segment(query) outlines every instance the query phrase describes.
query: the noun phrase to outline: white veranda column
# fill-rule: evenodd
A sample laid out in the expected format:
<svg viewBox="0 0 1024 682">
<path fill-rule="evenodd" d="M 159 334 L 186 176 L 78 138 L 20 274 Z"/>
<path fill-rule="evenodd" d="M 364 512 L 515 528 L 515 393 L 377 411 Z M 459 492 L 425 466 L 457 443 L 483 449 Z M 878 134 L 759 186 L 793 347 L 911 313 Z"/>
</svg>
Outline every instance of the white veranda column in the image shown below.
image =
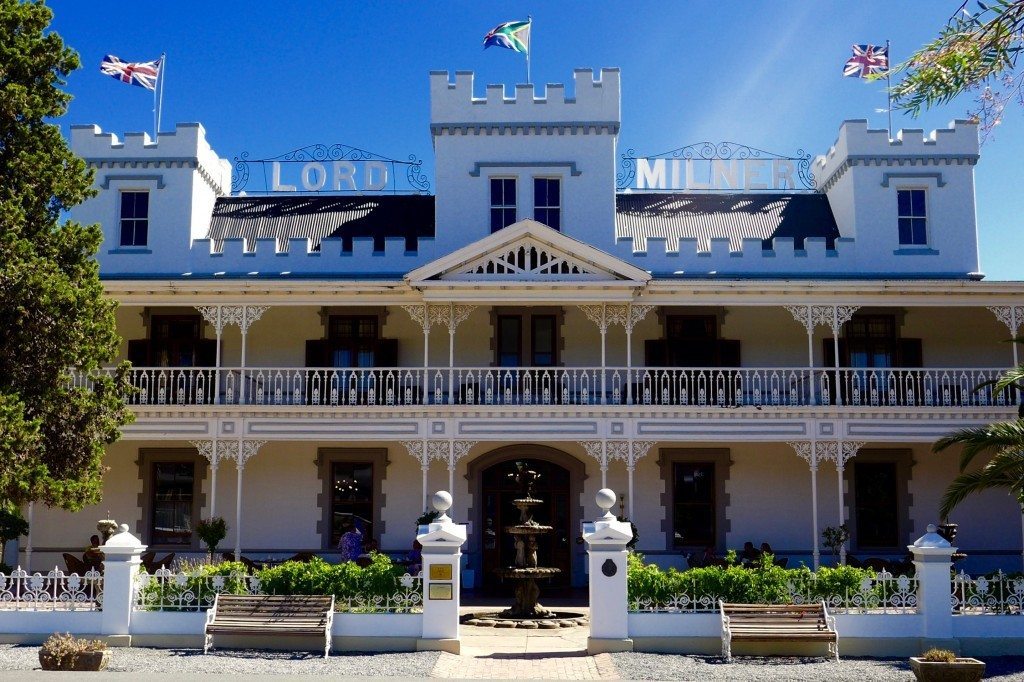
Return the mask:
<svg viewBox="0 0 1024 682">
<path fill-rule="evenodd" d="M 828 456 L 836 465 L 837 471 L 837 483 L 839 522 L 840 526 L 845 522 L 844 477 L 845 465 L 854 456 L 865 443 L 857 441 L 845 441 L 841 440 L 831 445 Z M 845 541 L 840 547 L 840 562 L 845 565 L 847 553 Z"/>
<path fill-rule="evenodd" d="M 607 477 L 608 461 L 605 441 L 592 440 L 590 441 L 578 441 L 578 444 L 583 447 L 587 454 L 598 462 L 601 474 L 601 484 L 602 488 L 607 488 Z"/>
<path fill-rule="evenodd" d="M 606 403 L 606 337 L 609 324 L 607 312 L 607 306 L 604 302 L 600 304 L 582 305 L 578 306 L 588 319 L 597 325 L 601 338 L 601 356 L 600 403 Z"/>
<path fill-rule="evenodd" d="M 215 438 L 210 440 L 194 441 L 190 441 L 193 446 L 197 449 L 198 453 L 208 461 L 211 473 L 209 513 L 209 518 L 216 517 L 216 504 L 217 474 L 219 466 L 218 445 L 218 440 Z"/>
<path fill-rule="evenodd" d="M 628 515 L 631 520 L 634 516 L 634 475 L 636 463 L 649 452 L 655 441 L 636 440 L 630 439 L 624 440 L 607 440 L 607 460 L 622 460 L 626 465 L 627 473 Z"/>
<path fill-rule="evenodd" d="M 1011 338 L 1017 338 L 1021 326 L 1024 326 L 1024 306 L 1005 305 L 1007 306 L 989 306 L 988 309 L 996 316 L 998 320 L 1005 324 L 1010 332 Z M 1018 343 L 1011 343 L 1012 353 L 1012 366 L 1016 367 L 1020 364 L 1018 347 Z"/>
<path fill-rule="evenodd" d="M 808 364 L 809 397 L 811 405 L 818 403 L 815 398 L 814 371 L 813 337 L 815 325 L 812 318 L 811 306 L 807 305 L 788 305 L 784 307 L 793 317 L 796 321 L 804 326 L 807 336 Z"/>
<path fill-rule="evenodd" d="M 449 359 L 448 363 L 449 371 L 449 403 L 454 403 L 454 394 L 453 390 L 454 384 L 454 350 L 455 334 L 459 325 L 466 320 L 477 306 L 471 305 L 450 303 L 446 306 L 436 306 L 443 315 L 439 314 L 440 321 L 447 327 L 449 334 Z"/>
<path fill-rule="evenodd" d="M 216 404 L 220 404 L 221 346 L 223 328 L 225 323 L 221 305 L 212 305 L 210 306 L 198 306 L 197 308 L 205 320 L 213 326 L 216 334 L 215 355 L 214 394 L 212 402 Z"/>
<path fill-rule="evenodd" d="M 236 509 L 236 539 L 234 551 L 235 561 L 240 560 L 241 554 L 242 522 L 243 476 L 243 471 L 248 460 L 252 458 L 267 441 L 259 440 L 249 440 L 239 439 L 236 444 L 237 448 L 234 453 L 237 474 Z"/>
<path fill-rule="evenodd" d="M 421 400 L 422 404 L 427 404 L 429 355 L 429 334 L 432 323 L 431 314 L 431 306 L 425 303 L 421 304 L 401 305 L 402 309 L 406 311 L 409 315 L 421 328 L 423 336 L 423 359 L 422 390 Z"/>
<path fill-rule="evenodd" d="M 257 321 L 268 310 L 270 306 L 250 305 L 240 306 L 222 306 L 221 311 L 221 319 L 224 324 L 237 324 L 241 332 L 240 380 L 239 391 L 239 404 L 244 404 L 246 399 L 246 390 L 245 375 L 247 352 L 247 336 L 250 326 Z"/>
<path fill-rule="evenodd" d="M 607 306 L 607 316 L 609 324 L 622 324 L 626 334 L 626 404 L 632 404 L 632 335 L 634 327 L 646 317 L 646 315 L 657 306 L 645 304 L 631 303 L 625 305 Z"/>
<path fill-rule="evenodd" d="M 422 499 L 425 511 L 427 507 L 428 474 L 429 468 L 429 460 L 427 456 L 427 443 L 426 439 L 400 441 L 401 445 L 406 449 L 409 454 L 419 462 L 421 468 L 422 484 Z"/>
<path fill-rule="evenodd" d="M 825 315 L 831 314 L 831 319 L 828 323 L 831 328 L 833 339 L 835 375 L 835 384 L 833 400 L 834 405 L 842 405 L 842 399 L 840 367 L 841 361 L 839 347 L 839 336 L 843 325 L 851 319 L 854 313 L 858 310 L 860 306 L 813 306 L 812 315 L 817 314 L 819 320 L 823 320 Z"/>
<path fill-rule="evenodd" d="M 811 492 L 812 512 L 811 516 L 812 550 L 813 567 L 815 571 L 820 567 L 820 555 L 818 533 L 817 472 L 819 457 L 817 443 L 813 441 L 792 441 L 787 444 L 793 448 L 797 455 L 803 459 L 809 465 L 811 476 Z"/>
</svg>

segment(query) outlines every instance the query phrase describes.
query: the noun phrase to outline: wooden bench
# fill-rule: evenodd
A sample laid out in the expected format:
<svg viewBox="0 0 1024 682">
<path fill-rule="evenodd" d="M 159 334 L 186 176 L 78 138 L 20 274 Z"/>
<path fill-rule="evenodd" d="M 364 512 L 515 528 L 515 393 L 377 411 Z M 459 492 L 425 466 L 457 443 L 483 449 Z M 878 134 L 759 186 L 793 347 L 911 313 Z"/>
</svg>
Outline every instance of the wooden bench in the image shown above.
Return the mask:
<svg viewBox="0 0 1024 682">
<path fill-rule="evenodd" d="M 311 636 L 323 636 L 325 644 L 324 651 L 325 658 L 329 655 L 332 639 L 331 633 L 334 609 L 334 596 L 246 595 L 217 594 L 213 608 L 208 611 L 204 631 L 204 654 L 212 648 L 213 634 L 236 635 Z"/>
<path fill-rule="evenodd" d="M 835 626 L 835 617 L 828 614 L 824 601 L 813 604 L 794 605 L 790 604 L 776 605 L 724 603 L 719 601 L 722 623 L 722 651 L 727 661 L 732 659 L 731 642 L 737 641 L 773 642 L 778 641 L 814 642 L 821 641 L 828 643 L 828 653 L 838 661 L 838 636 Z"/>
</svg>

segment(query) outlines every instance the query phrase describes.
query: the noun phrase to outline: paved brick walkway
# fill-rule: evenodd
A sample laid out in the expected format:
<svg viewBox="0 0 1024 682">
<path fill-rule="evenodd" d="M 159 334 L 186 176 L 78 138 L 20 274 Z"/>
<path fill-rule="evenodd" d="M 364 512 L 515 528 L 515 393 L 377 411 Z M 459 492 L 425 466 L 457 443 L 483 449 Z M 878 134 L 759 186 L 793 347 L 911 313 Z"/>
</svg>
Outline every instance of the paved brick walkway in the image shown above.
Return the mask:
<svg viewBox="0 0 1024 682">
<path fill-rule="evenodd" d="M 438 678 L 486 679 L 563 679 L 584 680 L 619 679 L 611 656 L 607 654 L 589 656 L 584 652 L 567 652 L 530 653 L 497 652 L 490 654 L 454 655 L 445 653 L 438 659 L 431 676 Z"/>
<path fill-rule="evenodd" d="M 588 656 L 585 652 L 588 629 L 584 627 L 553 630 L 497 630 L 490 628 L 463 626 L 460 633 L 462 655 L 442 654 L 432 671 L 432 677 L 474 679 L 619 679 L 612 657 L 607 654 Z"/>
</svg>

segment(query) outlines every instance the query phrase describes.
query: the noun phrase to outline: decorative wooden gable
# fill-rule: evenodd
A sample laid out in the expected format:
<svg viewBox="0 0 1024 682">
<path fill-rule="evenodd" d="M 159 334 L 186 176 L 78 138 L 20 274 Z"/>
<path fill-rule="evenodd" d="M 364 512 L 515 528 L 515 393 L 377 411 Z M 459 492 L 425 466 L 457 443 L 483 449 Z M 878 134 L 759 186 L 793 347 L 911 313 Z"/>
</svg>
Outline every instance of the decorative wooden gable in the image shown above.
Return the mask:
<svg viewBox="0 0 1024 682">
<path fill-rule="evenodd" d="M 532 220 L 523 220 L 409 273 L 406 279 L 412 283 L 432 280 L 477 282 L 482 281 L 598 281 L 644 283 L 650 278 L 649 273 L 595 248 Z"/>
</svg>

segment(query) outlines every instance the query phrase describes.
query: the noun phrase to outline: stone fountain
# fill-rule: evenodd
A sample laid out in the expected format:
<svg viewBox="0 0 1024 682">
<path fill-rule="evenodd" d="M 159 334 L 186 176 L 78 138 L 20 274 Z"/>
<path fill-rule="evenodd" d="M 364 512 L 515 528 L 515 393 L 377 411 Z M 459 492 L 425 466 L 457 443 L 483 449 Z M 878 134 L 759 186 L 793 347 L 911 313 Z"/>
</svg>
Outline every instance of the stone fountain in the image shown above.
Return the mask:
<svg viewBox="0 0 1024 682">
<path fill-rule="evenodd" d="M 505 528 L 505 532 L 513 536 L 515 549 L 515 566 L 496 569 L 497 575 L 515 582 L 514 593 L 515 602 L 512 607 L 500 613 L 499 617 L 519 619 L 551 618 L 554 614 L 537 603 L 541 592 L 536 580 L 553 576 L 561 572 L 558 568 L 539 566 L 537 550 L 537 537 L 552 532 L 554 527 L 539 524 L 533 518 L 532 508 L 544 502 L 534 497 L 534 485 L 540 474 L 518 461 L 514 479 L 521 488 L 523 497 L 513 500 L 513 504 L 520 512 L 519 524 Z"/>
</svg>

